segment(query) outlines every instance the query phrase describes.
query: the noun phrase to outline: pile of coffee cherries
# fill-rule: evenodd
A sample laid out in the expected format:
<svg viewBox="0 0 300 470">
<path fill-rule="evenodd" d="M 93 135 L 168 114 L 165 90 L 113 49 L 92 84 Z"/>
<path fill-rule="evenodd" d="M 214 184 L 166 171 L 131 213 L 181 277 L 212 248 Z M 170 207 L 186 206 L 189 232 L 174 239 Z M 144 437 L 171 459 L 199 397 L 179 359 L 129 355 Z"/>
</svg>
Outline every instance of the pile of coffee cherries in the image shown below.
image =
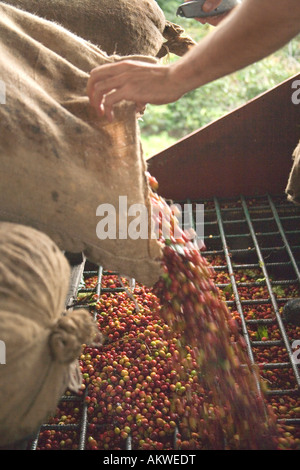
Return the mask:
<svg viewBox="0 0 300 470">
<path fill-rule="evenodd" d="M 102 287 L 116 288 L 126 286 L 126 291 L 102 293 L 98 299 L 94 298 L 90 309 L 104 338 L 104 344 L 100 347 L 84 345 L 79 359 L 83 378 L 82 388 L 75 401 L 66 401 L 59 404 L 56 415 L 50 418 L 49 425 L 59 425 L 59 429 L 43 429 L 40 434 L 38 449 L 78 449 L 79 425 L 85 408 L 87 415 L 87 431 L 85 449 L 95 449 L 124 450 L 130 441 L 131 449 L 148 450 L 162 450 L 175 449 L 184 450 L 299 449 L 300 437 L 291 426 L 276 423 L 278 417 L 286 416 L 286 409 L 293 413 L 293 417 L 299 416 L 299 404 L 296 399 L 285 397 L 267 399 L 264 395 L 264 380 L 272 380 L 271 374 L 262 378 L 262 372 L 250 362 L 246 344 L 240 329 L 240 320 L 237 312 L 230 312 L 226 304 L 226 295 L 215 285 L 229 280 L 212 269 L 212 262 L 201 255 L 199 244 L 180 228 L 175 214 L 167 203 L 157 193 L 157 181 L 147 174 L 151 190 L 151 201 L 153 206 L 157 205 L 170 222 L 170 237 L 165 239 L 163 226 L 165 220 L 161 220 L 160 242 L 163 254 L 162 264 L 163 274 L 154 287 L 149 288 L 137 283 L 128 296 L 129 282 L 108 271 L 102 279 Z M 98 281 L 97 275 L 85 279 L 85 288 L 94 289 Z"/>
</svg>

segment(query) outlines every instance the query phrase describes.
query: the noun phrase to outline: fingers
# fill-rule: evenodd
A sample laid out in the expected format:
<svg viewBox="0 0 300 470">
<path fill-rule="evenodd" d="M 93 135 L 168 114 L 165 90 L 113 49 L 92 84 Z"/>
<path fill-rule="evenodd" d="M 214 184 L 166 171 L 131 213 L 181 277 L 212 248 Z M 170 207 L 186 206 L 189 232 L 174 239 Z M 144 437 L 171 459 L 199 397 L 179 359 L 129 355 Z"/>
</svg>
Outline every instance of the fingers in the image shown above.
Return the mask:
<svg viewBox="0 0 300 470">
<path fill-rule="evenodd" d="M 124 94 L 122 88 L 121 90 L 117 90 L 113 89 L 110 93 L 104 95 L 100 106 L 100 115 L 105 115 L 110 122 L 114 119 L 114 112 L 113 108 L 115 104 L 116 104 L 124 99 Z"/>
<path fill-rule="evenodd" d="M 101 108 L 100 113 L 104 113 L 108 120 L 111 121 L 114 119 L 114 113 L 113 109 L 115 105 L 121 101 L 126 99 L 127 96 L 126 89 L 124 88 L 118 90 L 114 90 L 104 96 L 101 104 Z M 143 113 L 145 109 L 146 103 L 140 101 L 135 104 L 135 107 L 136 113 Z"/>
<path fill-rule="evenodd" d="M 120 64 L 108 64 L 96 68 L 92 70 L 87 84 L 87 92 L 91 105 L 96 109 L 99 116 L 106 116 L 109 121 L 114 120 L 113 106 L 117 101 L 122 99 L 122 75 L 116 74 L 115 65 L 122 65 Z"/>
<path fill-rule="evenodd" d="M 208 12 L 209 12 L 217 8 L 222 2 L 222 0 L 207 0 L 204 4 L 202 8 L 203 8 L 203 11 Z"/>
<path fill-rule="evenodd" d="M 101 65 L 102 66 L 97 67 L 91 71 L 87 86 L 87 90 L 88 96 L 92 98 L 93 91 L 95 84 L 101 82 L 103 90 L 111 90 L 118 87 L 122 82 L 128 78 L 125 74 L 130 74 L 132 77 L 136 70 L 141 69 L 139 68 L 145 69 L 150 68 L 150 64 L 144 62 L 125 60 L 124 61 Z"/>
<path fill-rule="evenodd" d="M 95 84 L 92 95 L 91 105 L 97 110 L 98 115 L 102 117 L 105 116 L 111 122 L 114 118 L 114 111 L 113 109 L 116 104 L 123 100 L 128 99 L 128 93 L 126 90 L 126 84 L 117 88 L 113 88 L 112 90 L 107 89 L 104 84 L 100 82 Z M 141 102 L 136 103 L 136 112 L 141 113 L 144 111 L 146 103 Z"/>
<path fill-rule="evenodd" d="M 103 102 L 105 96 L 116 91 L 121 89 L 121 86 L 119 81 L 117 81 L 115 77 L 112 77 L 111 82 L 109 86 L 106 80 L 96 82 L 93 88 L 90 93 L 90 104 L 97 109 L 98 109 Z"/>
<path fill-rule="evenodd" d="M 129 85 L 132 80 L 132 75 L 137 67 L 137 64 L 130 61 L 124 61 L 122 62 L 102 65 L 92 70 L 87 85 L 87 92 L 91 105 L 96 108 L 97 111 L 100 116 L 105 116 L 110 120 L 114 119 L 113 106 L 124 99 L 131 100 L 132 91 Z M 141 102 L 138 106 L 138 111 L 146 105 Z"/>
<path fill-rule="evenodd" d="M 87 85 L 87 93 L 91 104 L 101 116 L 106 115 L 110 120 L 113 119 L 113 106 L 119 102 L 124 100 L 137 103 L 137 111 L 141 110 L 147 103 L 156 104 L 165 104 L 175 100 L 183 94 L 180 91 L 183 85 L 177 80 L 172 79 L 168 66 L 128 60 L 111 64 L 106 64 L 92 70 Z"/>
<path fill-rule="evenodd" d="M 96 83 L 100 80 L 106 80 L 113 76 L 115 74 L 115 70 L 116 66 L 117 66 L 121 67 L 122 63 L 114 63 L 110 64 L 105 64 L 95 68 L 91 71 L 87 86 L 87 92 L 88 96 L 91 96 L 92 91 L 95 84 Z"/>
<path fill-rule="evenodd" d="M 91 105 L 95 105 L 99 104 L 99 98 L 102 92 L 103 95 L 108 92 L 117 87 L 118 83 L 117 78 L 120 76 L 116 73 L 114 65 L 120 65 L 118 64 L 106 64 L 108 65 L 103 65 L 92 70 L 89 77 L 87 85 L 87 93 L 91 103 Z M 96 101 L 98 98 L 98 102 Z"/>
<path fill-rule="evenodd" d="M 206 24 L 208 23 L 213 26 L 216 26 L 227 16 L 228 12 L 224 13 L 215 17 L 201 18 L 196 18 L 194 19 L 202 24 Z M 222 0 L 206 0 L 202 7 L 203 11 L 208 13 L 212 11 L 218 7 L 222 2 Z"/>
<path fill-rule="evenodd" d="M 195 20 L 196 20 L 202 24 L 206 24 L 208 23 L 213 26 L 216 26 L 223 21 L 223 20 L 226 16 L 227 18 L 228 12 L 227 12 L 220 15 L 214 17 L 202 18 L 195 18 Z"/>
</svg>

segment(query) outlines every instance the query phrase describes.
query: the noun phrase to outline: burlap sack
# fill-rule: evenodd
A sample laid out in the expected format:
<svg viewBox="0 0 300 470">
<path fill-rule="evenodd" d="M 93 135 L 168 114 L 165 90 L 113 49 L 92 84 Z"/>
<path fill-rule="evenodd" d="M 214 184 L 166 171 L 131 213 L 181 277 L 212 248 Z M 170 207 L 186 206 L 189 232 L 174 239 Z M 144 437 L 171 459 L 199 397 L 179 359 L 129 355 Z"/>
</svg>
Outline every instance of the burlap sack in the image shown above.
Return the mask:
<svg viewBox="0 0 300 470">
<path fill-rule="evenodd" d="M 96 329 L 95 324 L 88 312 L 81 309 L 63 315 L 69 284 L 70 269 L 67 260 L 55 244 L 44 234 L 29 227 L 7 223 L 0 223 L 0 339 L 6 346 L 5 361 L 0 366 L 0 447 L 4 447 L 30 436 L 55 411 L 58 401 L 67 388 L 76 391 L 81 384 L 81 377 L 77 360 L 83 344 L 94 340 Z"/>
<path fill-rule="evenodd" d="M 142 55 L 163 57 L 169 52 L 180 56 L 186 53 L 189 48 L 195 45 L 194 41 L 186 35 L 183 28 L 166 20 L 165 16 L 155 0 L 53 0 L 49 1 L 45 0 L 6 0 L 7 3 L 44 18 L 59 23 L 70 31 L 94 44 L 109 55 L 115 54 L 122 55 L 133 55 L 138 54 Z"/>
<path fill-rule="evenodd" d="M 83 252 L 89 260 L 137 280 L 147 285 L 152 285 L 160 275 L 161 250 L 157 240 L 139 238 L 134 240 L 123 234 L 124 239 L 120 239 L 118 226 L 120 203 L 120 196 L 127 199 L 127 208 L 137 203 L 148 209 L 149 219 L 151 214 L 148 185 L 145 175 L 146 166 L 141 150 L 138 125 L 134 104 L 125 102 L 116 107 L 116 119 L 112 122 L 99 118 L 90 106 L 86 93 L 86 85 L 90 70 L 94 67 L 120 58 L 107 56 L 94 46 L 55 24 L 0 2 L 0 46 L 1 76 L 6 85 L 6 104 L 0 105 L 0 153 L 1 157 L 0 190 L 1 197 L 0 220 L 27 225 L 46 233 L 63 250 L 75 253 Z M 97 208 L 109 203 L 116 211 L 117 237 L 100 240 L 96 230 L 100 219 L 96 214 Z M 141 60 L 147 60 L 142 56 L 137 56 Z"/>
<path fill-rule="evenodd" d="M 293 163 L 291 171 L 289 177 L 286 189 L 287 199 L 295 204 L 300 204 L 300 140 L 299 143 L 295 150 L 293 154 Z"/>
</svg>

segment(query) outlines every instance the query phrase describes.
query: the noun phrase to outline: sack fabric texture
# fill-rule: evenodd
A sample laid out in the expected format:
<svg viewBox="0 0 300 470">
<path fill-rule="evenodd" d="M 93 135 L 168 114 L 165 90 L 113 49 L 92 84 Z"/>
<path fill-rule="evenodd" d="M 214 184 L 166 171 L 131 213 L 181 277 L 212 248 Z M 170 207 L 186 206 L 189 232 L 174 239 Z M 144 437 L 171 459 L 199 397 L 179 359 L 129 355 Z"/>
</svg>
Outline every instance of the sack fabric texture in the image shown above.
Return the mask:
<svg viewBox="0 0 300 470">
<path fill-rule="evenodd" d="M 96 325 L 88 311 L 81 309 L 65 312 L 65 301 L 69 286 L 70 267 L 65 257 L 55 243 L 45 234 L 27 226 L 1 222 L 0 227 L 0 330 L 1 344 L 5 346 L 4 364 L 0 366 L 0 447 L 4 447 L 30 436 L 56 409 L 58 400 L 67 389 L 77 392 L 82 382 L 78 359 L 83 344 L 87 342 L 91 344 L 98 335 Z"/>
<path fill-rule="evenodd" d="M 161 273 L 161 247 L 156 239 L 151 238 L 151 208 L 148 183 L 145 175 L 146 165 L 142 152 L 135 103 L 123 102 L 115 108 L 115 120 L 110 122 L 104 118 L 100 118 L 90 105 L 86 92 L 86 85 L 90 72 L 94 67 L 123 59 L 119 56 L 108 56 L 95 46 L 70 32 L 61 26 L 4 3 L 0 3 L 0 48 L 1 76 L 6 88 L 5 103 L 0 106 L 0 151 L 1 157 L 0 190 L 1 194 L 0 221 L 11 222 L 29 226 L 45 233 L 63 250 L 73 253 L 83 253 L 92 262 L 148 285 L 153 285 Z M 136 204 L 147 209 L 149 237 L 132 239 L 124 232 L 119 236 L 119 223 L 129 207 Z M 116 237 L 111 236 L 100 240 L 96 230 L 99 220 L 96 209 L 101 212 L 105 203 L 115 209 Z M 129 56 L 134 60 L 158 60 L 147 56 Z M 120 195 L 128 206 L 120 209 Z"/>
<path fill-rule="evenodd" d="M 180 56 L 184 55 L 188 50 L 196 44 L 194 40 L 186 35 L 182 27 L 167 20 L 163 12 L 155 0 L 50 0 L 8 0 L 4 2 L 59 24 L 75 34 L 97 46 L 109 55 L 117 54 L 124 56 L 137 54 L 142 55 L 162 57 L 170 52 Z"/>
</svg>

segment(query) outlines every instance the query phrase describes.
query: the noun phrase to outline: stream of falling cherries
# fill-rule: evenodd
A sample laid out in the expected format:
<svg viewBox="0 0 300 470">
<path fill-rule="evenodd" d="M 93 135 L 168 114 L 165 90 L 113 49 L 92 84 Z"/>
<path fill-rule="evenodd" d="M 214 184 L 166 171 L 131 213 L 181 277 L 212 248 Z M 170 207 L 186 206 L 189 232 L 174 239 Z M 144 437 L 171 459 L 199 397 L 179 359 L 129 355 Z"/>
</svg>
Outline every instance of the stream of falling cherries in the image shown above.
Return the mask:
<svg viewBox="0 0 300 470">
<path fill-rule="evenodd" d="M 180 338 L 177 359 L 174 365 L 179 377 L 185 374 L 185 364 L 192 360 L 196 363 L 197 385 L 191 384 L 183 398 L 177 400 L 177 407 L 182 407 L 182 433 L 188 437 L 194 432 L 198 435 L 204 449 L 240 449 L 259 450 L 276 448 L 276 420 L 271 409 L 265 405 L 261 390 L 258 372 L 250 361 L 244 338 L 239 332 L 237 323 L 230 314 L 226 305 L 213 281 L 213 270 L 194 242 L 183 230 L 179 238 L 180 229 L 178 221 L 171 208 L 157 192 L 157 181 L 148 174 L 148 179 L 151 189 L 151 204 L 161 209 L 162 218 L 167 215 L 170 222 L 170 238 L 165 240 L 162 229 L 159 236 L 163 247 L 163 274 L 154 287 L 154 292 L 160 300 L 160 315 L 169 326 L 172 333 L 178 333 Z"/>
</svg>

